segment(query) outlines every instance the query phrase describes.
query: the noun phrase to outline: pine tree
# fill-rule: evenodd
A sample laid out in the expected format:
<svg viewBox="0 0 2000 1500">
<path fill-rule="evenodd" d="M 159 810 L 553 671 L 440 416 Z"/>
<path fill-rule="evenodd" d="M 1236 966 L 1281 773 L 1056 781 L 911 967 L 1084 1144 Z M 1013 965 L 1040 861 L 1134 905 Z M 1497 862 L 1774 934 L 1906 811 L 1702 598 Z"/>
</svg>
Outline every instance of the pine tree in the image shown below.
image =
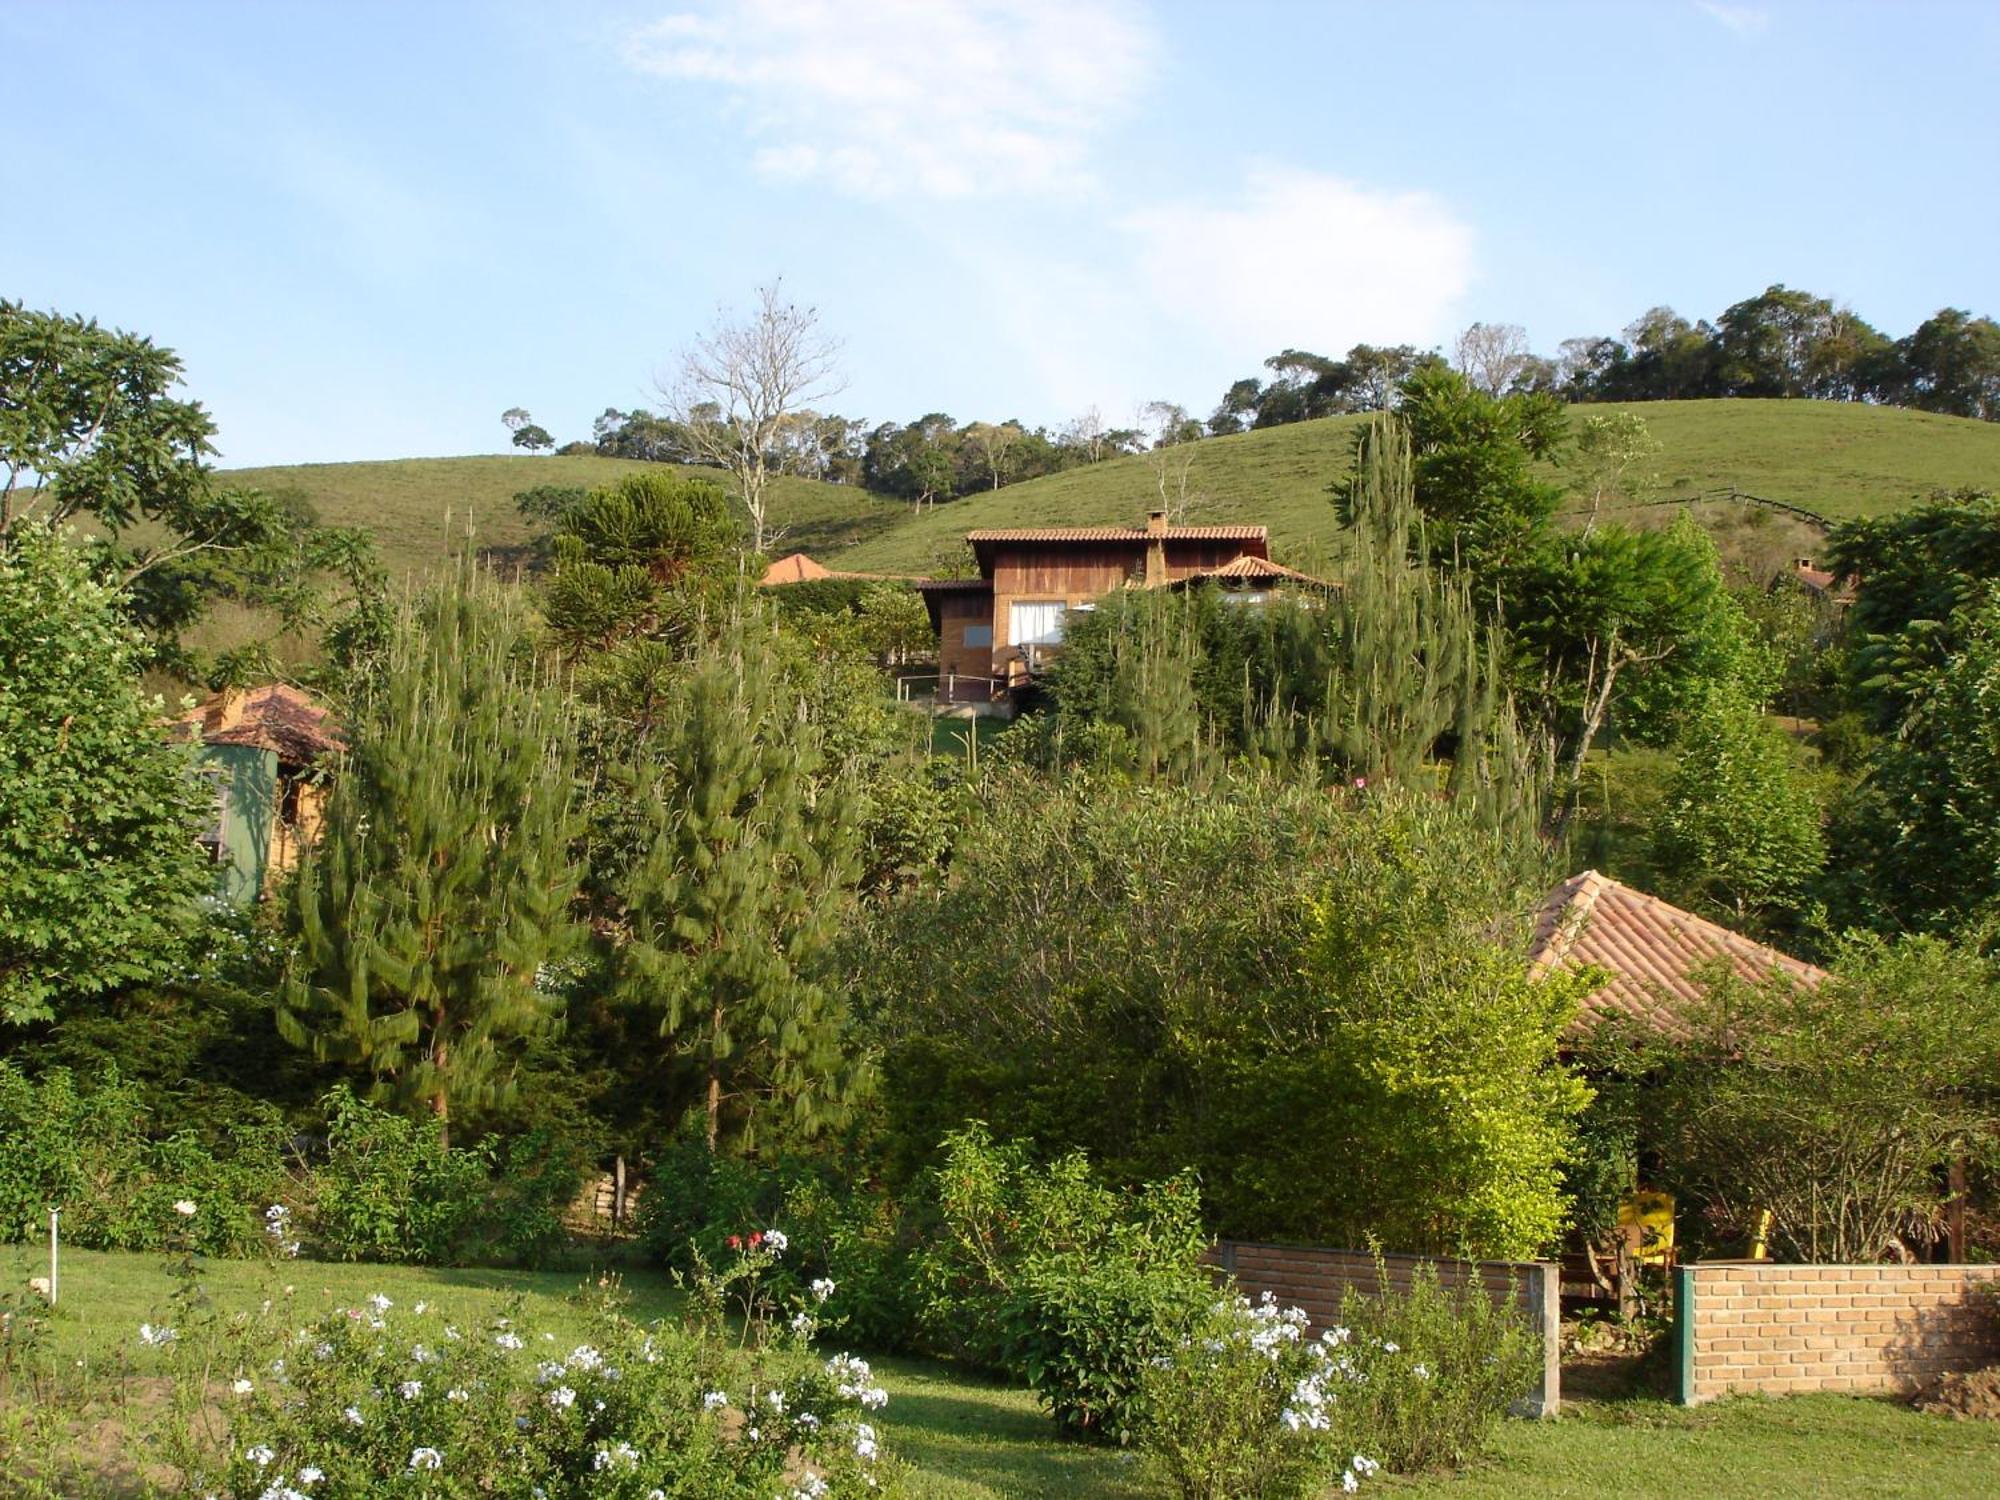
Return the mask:
<svg viewBox="0 0 2000 1500">
<path fill-rule="evenodd" d="M 676 1060 L 696 1069 L 708 1145 L 717 1150 L 725 1132 L 752 1143 L 761 1114 L 775 1113 L 781 1125 L 806 1136 L 843 1119 L 866 1071 L 847 1048 L 845 1013 L 836 995 L 812 976 L 813 959 L 830 940 L 857 870 L 852 822 L 841 778 L 827 774 L 815 729 L 785 689 L 769 628 L 740 604 L 713 644 L 702 648 L 672 692 L 660 727 L 650 742 L 641 798 L 648 834 L 646 850 L 626 874 L 622 894 L 629 935 L 620 955 L 618 990 L 623 1001 L 658 1011 L 661 1032 Z"/>
<path fill-rule="evenodd" d="M 581 874 L 571 855 L 580 824 L 574 795 L 575 729 L 565 694 L 527 650 L 527 624 L 515 599 L 467 570 L 426 596 L 406 600 L 349 723 L 350 749 L 337 768 L 320 843 L 301 868 L 293 905 L 301 956 L 280 1000 L 280 1030 L 294 1043 L 373 1072 L 377 1095 L 430 1111 L 446 1139 L 453 1113 L 505 1099 L 519 1042 L 560 1019 L 554 1002 L 537 981 L 579 936 L 570 911 Z"/>
</svg>

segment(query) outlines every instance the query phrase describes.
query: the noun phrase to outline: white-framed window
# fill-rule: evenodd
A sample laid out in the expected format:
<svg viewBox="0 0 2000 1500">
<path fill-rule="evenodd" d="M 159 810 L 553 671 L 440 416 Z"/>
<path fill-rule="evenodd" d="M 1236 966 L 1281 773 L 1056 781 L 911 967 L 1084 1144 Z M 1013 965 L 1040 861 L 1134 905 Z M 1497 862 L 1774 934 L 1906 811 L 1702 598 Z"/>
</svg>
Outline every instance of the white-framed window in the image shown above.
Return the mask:
<svg viewBox="0 0 2000 1500">
<path fill-rule="evenodd" d="M 1068 606 L 1064 601 L 1023 601 L 1010 603 L 1007 645 L 1014 646 L 1049 645 L 1059 644 L 1063 637 L 1064 616 Z"/>
</svg>

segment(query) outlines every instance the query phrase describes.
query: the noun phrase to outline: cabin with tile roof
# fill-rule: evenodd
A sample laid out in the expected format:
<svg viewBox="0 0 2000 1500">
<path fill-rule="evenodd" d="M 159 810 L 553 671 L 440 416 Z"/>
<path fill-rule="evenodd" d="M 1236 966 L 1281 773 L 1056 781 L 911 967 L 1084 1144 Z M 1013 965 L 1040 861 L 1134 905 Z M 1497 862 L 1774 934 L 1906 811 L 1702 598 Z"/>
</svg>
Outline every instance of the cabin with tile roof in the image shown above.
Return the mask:
<svg viewBox="0 0 2000 1500">
<path fill-rule="evenodd" d="M 981 570 L 978 578 L 918 580 L 917 584 L 939 638 L 940 700 L 997 701 L 1033 679 L 1060 649 L 1068 618 L 1093 608 L 1101 597 L 1121 588 L 1182 588 L 1211 581 L 1245 604 L 1263 601 L 1274 587 L 1321 582 L 1270 560 L 1265 525 L 1174 526 L 1156 509 L 1143 527 L 1032 528 L 972 531 L 965 537 Z"/>
<path fill-rule="evenodd" d="M 198 762 L 215 786 L 215 817 L 200 839 L 214 866 L 224 898 L 242 905 L 269 895 L 281 876 L 295 866 L 318 832 L 322 808 L 325 770 L 346 744 L 329 710 L 298 689 L 282 683 L 230 690 L 216 693 L 174 721 L 176 737 L 198 741 Z"/>
</svg>

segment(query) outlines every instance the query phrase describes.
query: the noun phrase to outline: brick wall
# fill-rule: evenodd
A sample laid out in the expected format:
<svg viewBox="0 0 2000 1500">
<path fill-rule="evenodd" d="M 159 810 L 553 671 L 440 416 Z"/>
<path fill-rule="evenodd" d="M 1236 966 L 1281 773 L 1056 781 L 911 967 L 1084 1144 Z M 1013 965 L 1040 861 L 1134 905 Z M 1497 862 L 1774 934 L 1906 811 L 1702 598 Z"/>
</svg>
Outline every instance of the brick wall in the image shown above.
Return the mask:
<svg viewBox="0 0 2000 1500">
<path fill-rule="evenodd" d="M 1908 1391 L 1926 1386 L 1948 1371 L 1974 1369 L 2000 1359 L 1995 1320 L 1980 1289 L 2000 1281 L 2000 1266 L 1944 1265 L 1788 1265 L 1766 1262 L 1705 1262 L 1679 1268 L 1676 1287 L 1676 1327 L 1680 1399 L 1690 1405 L 1734 1391 Z"/>
<path fill-rule="evenodd" d="M 1212 1262 L 1233 1276 L 1239 1289 L 1255 1302 L 1268 1290 L 1281 1304 L 1300 1306 L 1310 1318 L 1314 1332 L 1337 1323 L 1344 1294 L 1350 1286 L 1363 1293 L 1374 1293 L 1380 1284 L 1374 1258 L 1370 1253 L 1326 1248 L 1289 1246 L 1220 1240 L 1209 1255 Z M 1474 1280 L 1494 1298 L 1518 1306 L 1542 1337 L 1544 1358 L 1541 1384 L 1523 1403 L 1535 1415 L 1554 1415 L 1559 1407 L 1560 1373 L 1559 1267 L 1554 1263 L 1435 1260 L 1437 1279 L 1445 1287 L 1463 1286 Z M 1383 1257 L 1387 1284 L 1392 1290 L 1406 1290 L 1424 1257 L 1391 1253 Z"/>
</svg>

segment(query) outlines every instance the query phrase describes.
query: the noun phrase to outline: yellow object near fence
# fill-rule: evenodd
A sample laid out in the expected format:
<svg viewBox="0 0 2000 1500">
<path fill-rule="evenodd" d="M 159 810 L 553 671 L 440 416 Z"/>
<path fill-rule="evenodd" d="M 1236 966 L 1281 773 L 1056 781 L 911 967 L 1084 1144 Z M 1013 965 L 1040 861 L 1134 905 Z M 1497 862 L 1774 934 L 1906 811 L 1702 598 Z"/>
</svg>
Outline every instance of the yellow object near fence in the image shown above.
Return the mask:
<svg viewBox="0 0 2000 1500">
<path fill-rule="evenodd" d="M 1674 1200 L 1671 1194 L 1653 1191 L 1640 1191 L 1626 1198 L 1619 1207 L 1618 1224 L 1625 1231 L 1638 1230 L 1632 1250 L 1634 1258 L 1642 1264 L 1663 1265 L 1672 1263 L 1674 1250 Z"/>
</svg>

